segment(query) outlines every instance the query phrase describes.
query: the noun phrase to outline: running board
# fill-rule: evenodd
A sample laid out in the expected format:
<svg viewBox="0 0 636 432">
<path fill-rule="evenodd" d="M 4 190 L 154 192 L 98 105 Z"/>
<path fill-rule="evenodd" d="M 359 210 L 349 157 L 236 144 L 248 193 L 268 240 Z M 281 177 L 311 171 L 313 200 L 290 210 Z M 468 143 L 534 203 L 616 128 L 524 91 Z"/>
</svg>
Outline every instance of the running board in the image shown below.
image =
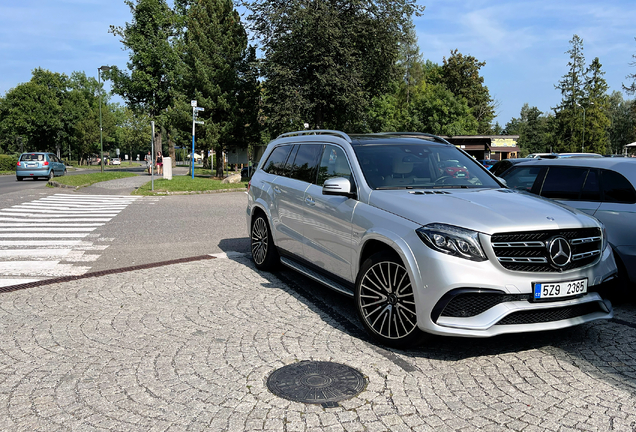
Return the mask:
<svg viewBox="0 0 636 432">
<path fill-rule="evenodd" d="M 327 277 L 285 257 L 281 257 L 280 260 L 286 266 L 335 291 L 352 298 L 354 297 L 354 293 L 348 288 L 328 278 Z"/>
</svg>

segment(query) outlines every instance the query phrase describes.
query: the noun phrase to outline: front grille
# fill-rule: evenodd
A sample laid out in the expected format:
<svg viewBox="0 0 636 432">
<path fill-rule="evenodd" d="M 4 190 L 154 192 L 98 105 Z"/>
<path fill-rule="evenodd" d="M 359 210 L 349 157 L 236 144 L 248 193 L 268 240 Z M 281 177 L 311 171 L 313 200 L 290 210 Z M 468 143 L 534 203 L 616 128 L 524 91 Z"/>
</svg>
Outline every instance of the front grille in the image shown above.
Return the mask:
<svg viewBox="0 0 636 432">
<path fill-rule="evenodd" d="M 500 233 L 492 235 L 491 242 L 494 251 L 501 265 L 508 270 L 527 272 L 561 272 L 583 267 L 591 264 L 597 261 L 601 254 L 602 240 L 602 234 L 600 228 L 585 228 L 581 229 L 557 230 L 526 232 Z M 571 260 L 567 265 L 560 267 L 551 262 L 548 248 L 550 241 L 556 237 L 562 237 L 566 239 L 571 249 Z"/>
<path fill-rule="evenodd" d="M 566 307 L 521 311 L 515 312 L 505 317 L 496 324 L 498 325 L 506 325 L 533 324 L 558 321 L 586 315 L 595 312 L 604 312 L 597 302 L 581 304 Z"/>
<path fill-rule="evenodd" d="M 514 294 L 484 293 L 467 293 L 460 294 L 451 299 L 442 312 L 440 316 L 453 317 L 472 317 L 478 315 L 499 304 L 504 302 L 521 301 L 528 301 L 531 295 L 525 294 L 518 295 Z"/>
</svg>

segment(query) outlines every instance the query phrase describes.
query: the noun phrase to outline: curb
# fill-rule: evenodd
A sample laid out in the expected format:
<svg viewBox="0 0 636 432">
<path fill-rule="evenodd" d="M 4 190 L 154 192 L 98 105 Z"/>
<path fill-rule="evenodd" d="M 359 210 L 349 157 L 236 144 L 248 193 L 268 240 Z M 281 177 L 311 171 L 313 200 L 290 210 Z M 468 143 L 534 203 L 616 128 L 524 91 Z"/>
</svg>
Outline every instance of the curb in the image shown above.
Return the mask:
<svg viewBox="0 0 636 432">
<path fill-rule="evenodd" d="M 62 184 L 52 180 L 47 182 L 47 184 L 53 187 L 63 188 L 78 189 L 81 187 L 88 186 L 88 184 L 78 186 L 74 186 Z"/>
<path fill-rule="evenodd" d="M 239 188 L 235 188 L 233 189 L 221 189 L 217 190 L 199 191 L 185 191 L 163 192 L 154 192 L 154 195 L 182 195 L 205 194 L 221 193 L 228 192 L 246 192 L 246 190 Z M 144 196 L 142 193 L 138 195 Z M 147 196 L 154 196 L 152 195 L 144 195 Z"/>
</svg>

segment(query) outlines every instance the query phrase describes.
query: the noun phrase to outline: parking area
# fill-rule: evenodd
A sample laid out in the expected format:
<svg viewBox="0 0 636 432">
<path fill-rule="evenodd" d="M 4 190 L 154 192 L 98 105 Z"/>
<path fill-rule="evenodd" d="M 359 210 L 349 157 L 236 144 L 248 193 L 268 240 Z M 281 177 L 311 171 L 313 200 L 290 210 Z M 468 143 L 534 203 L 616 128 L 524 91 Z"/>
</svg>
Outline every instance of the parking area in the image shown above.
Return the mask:
<svg viewBox="0 0 636 432">
<path fill-rule="evenodd" d="M 636 426 L 636 350 L 636 308 L 629 304 L 618 306 L 614 320 L 597 322 L 562 331 L 482 339 L 433 338 L 420 348 L 406 351 L 387 350 L 370 342 L 356 320 L 352 301 L 326 290 L 293 273 L 262 273 L 254 269 L 251 260 L 240 254 L 218 254 L 217 258 L 41 286 L 0 294 L 0 430 L 25 431 L 107 430 L 112 431 L 195 431 L 199 430 L 348 431 L 599 430 L 633 430 Z M 359 370 L 369 383 L 358 395 L 331 405 L 307 404 L 280 398 L 266 388 L 269 374 L 284 366 L 306 360 L 336 362 Z"/>
</svg>

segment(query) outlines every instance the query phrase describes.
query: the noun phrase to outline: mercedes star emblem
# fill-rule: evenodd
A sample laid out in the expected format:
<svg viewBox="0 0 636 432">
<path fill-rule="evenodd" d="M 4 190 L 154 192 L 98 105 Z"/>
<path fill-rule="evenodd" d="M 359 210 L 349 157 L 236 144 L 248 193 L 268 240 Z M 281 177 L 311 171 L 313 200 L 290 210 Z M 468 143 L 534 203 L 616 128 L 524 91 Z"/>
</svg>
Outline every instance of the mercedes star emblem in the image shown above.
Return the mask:
<svg viewBox="0 0 636 432">
<path fill-rule="evenodd" d="M 550 256 L 552 263 L 559 267 L 566 266 L 571 260 L 571 248 L 569 242 L 565 238 L 561 237 L 554 237 L 550 242 L 548 247 Z"/>
</svg>

